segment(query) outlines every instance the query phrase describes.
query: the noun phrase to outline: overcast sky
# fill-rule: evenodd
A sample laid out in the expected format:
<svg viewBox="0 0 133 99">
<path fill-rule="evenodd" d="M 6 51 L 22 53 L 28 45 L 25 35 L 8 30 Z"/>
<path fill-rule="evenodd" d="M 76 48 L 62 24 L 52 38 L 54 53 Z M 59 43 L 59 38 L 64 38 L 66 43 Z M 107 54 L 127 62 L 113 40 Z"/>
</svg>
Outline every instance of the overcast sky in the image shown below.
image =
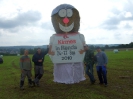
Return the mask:
<svg viewBox="0 0 133 99">
<path fill-rule="evenodd" d="M 83 34 L 84 34 L 85 38 L 87 44 L 128 44 L 133 41 L 133 0 L 0 0 L 0 46 L 9 46 L 30 45 L 34 45 L 32 46 L 41 45 L 48 45 L 50 36 L 55 33 L 51 21 L 51 13 L 54 8 L 59 5 L 65 3 L 70 4 L 77 8 L 80 14 L 81 19 L 79 32 Z"/>
</svg>

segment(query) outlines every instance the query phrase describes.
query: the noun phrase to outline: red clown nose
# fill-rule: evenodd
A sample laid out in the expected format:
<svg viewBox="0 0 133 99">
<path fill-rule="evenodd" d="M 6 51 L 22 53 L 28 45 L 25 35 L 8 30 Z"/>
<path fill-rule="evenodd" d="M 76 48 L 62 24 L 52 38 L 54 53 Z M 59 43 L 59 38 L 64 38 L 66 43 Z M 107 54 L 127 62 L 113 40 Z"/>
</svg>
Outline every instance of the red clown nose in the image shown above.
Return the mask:
<svg viewBox="0 0 133 99">
<path fill-rule="evenodd" d="M 63 21 L 66 25 L 69 21 L 69 20 L 66 16 L 63 20 Z"/>
</svg>

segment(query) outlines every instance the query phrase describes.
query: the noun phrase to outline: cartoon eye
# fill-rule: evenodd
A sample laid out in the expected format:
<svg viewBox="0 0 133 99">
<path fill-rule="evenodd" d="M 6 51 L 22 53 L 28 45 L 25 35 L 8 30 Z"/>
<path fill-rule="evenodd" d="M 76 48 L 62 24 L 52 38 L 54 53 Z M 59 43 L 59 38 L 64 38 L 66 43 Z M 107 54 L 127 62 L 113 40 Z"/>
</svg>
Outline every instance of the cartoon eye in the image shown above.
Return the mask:
<svg viewBox="0 0 133 99">
<path fill-rule="evenodd" d="M 65 17 L 66 15 L 66 10 L 65 9 L 61 9 L 58 13 L 59 16 L 61 17 Z"/>
<path fill-rule="evenodd" d="M 71 9 L 67 9 L 67 17 L 71 17 L 73 15 L 73 11 Z"/>
</svg>

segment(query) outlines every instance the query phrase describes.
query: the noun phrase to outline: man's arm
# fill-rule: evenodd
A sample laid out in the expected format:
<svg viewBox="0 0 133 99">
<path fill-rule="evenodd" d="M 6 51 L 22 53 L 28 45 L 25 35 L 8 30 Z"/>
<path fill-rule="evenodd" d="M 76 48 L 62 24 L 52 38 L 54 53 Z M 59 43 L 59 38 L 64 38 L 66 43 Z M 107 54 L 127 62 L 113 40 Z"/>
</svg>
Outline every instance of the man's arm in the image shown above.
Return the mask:
<svg viewBox="0 0 133 99">
<path fill-rule="evenodd" d="M 21 56 L 20 61 L 20 67 L 22 73 L 23 71 L 23 60 Z"/>
<path fill-rule="evenodd" d="M 32 58 L 33 63 L 34 62 L 38 62 L 37 58 L 36 60 L 36 55 L 34 54 Z"/>
<path fill-rule="evenodd" d="M 55 52 L 52 51 L 52 45 L 50 45 L 48 53 L 50 55 L 55 55 Z"/>
<path fill-rule="evenodd" d="M 42 53 L 44 57 L 47 53 L 48 55 L 49 48 L 47 48 L 43 51 L 42 52 Z"/>
<path fill-rule="evenodd" d="M 91 50 L 91 61 L 93 66 L 95 63 L 95 59 L 94 52 L 95 51 Z"/>
<path fill-rule="evenodd" d="M 30 67 L 32 71 L 32 63 L 30 58 Z"/>
<path fill-rule="evenodd" d="M 105 67 L 107 65 L 108 61 L 107 57 L 105 53 L 103 53 L 104 63 L 105 61 L 104 65 L 105 63 Z"/>
</svg>

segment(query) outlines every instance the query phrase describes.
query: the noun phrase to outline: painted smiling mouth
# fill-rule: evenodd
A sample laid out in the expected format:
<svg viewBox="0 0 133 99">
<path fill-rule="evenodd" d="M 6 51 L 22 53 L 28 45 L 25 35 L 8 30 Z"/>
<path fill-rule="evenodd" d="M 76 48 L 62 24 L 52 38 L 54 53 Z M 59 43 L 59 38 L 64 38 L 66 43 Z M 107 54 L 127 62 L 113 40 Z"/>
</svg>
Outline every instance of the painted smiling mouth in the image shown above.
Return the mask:
<svg viewBox="0 0 133 99">
<path fill-rule="evenodd" d="M 68 27 L 61 25 L 59 22 L 59 27 L 62 31 L 67 32 L 69 32 L 73 29 L 74 25 L 74 21 L 71 25 L 67 26 Z"/>
</svg>

